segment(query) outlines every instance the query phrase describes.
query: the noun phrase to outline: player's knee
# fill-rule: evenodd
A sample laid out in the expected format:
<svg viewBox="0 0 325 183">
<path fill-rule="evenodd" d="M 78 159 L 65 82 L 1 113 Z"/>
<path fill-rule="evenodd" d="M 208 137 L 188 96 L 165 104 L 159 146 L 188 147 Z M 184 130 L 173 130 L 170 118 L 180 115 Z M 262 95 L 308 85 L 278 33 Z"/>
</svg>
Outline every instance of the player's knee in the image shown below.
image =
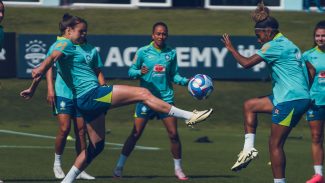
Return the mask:
<svg viewBox="0 0 325 183">
<path fill-rule="evenodd" d="M 312 133 L 312 143 L 315 144 L 322 144 L 322 143 L 323 139 L 322 141 L 323 138 L 321 134 L 319 133 Z"/>
<path fill-rule="evenodd" d="M 70 128 L 68 127 L 60 127 L 59 134 L 64 137 L 67 137 L 70 132 Z"/>
<path fill-rule="evenodd" d="M 176 133 L 169 133 L 169 137 L 171 142 L 174 143 L 179 143 L 179 135 Z"/>
<path fill-rule="evenodd" d="M 99 154 L 103 151 L 105 145 L 104 140 L 102 140 L 98 142 L 95 145 L 95 146 L 91 143 L 90 142 L 87 149 L 87 153 L 86 158 L 88 164 Z"/>
<path fill-rule="evenodd" d="M 149 90 L 145 88 L 141 88 L 140 91 L 141 89 L 140 94 L 141 98 L 144 100 L 151 98 L 153 96 Z"/>
<path fill-rule="evenodd" d="M 243 106 L 244 110 L 244 111 L 249 112 L 247 111 L 252 111 L 254 107 L 255 103 L 253 99 L 249 99 L 251 100 L 247 100 L 245 101 Z"/>
</svg>

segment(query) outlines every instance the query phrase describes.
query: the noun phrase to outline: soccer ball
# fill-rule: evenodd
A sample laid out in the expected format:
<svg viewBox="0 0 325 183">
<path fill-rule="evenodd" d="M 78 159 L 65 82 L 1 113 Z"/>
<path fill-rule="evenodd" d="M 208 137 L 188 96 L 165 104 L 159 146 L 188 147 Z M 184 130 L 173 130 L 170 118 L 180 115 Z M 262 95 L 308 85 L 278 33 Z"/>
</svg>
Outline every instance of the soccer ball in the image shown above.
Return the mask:
<svg viewBox="0 0 325 183">
<path fill-rule="evenodd" d="M 197 74 L 189 81 L 188 86 L 188 90 L 191 95 L 195 98 L 199 100 L 205 99 L 212 93 L 213 89 L 214 89 L 212 80 L 209 76 L 202 74 Z"/>
</svg>

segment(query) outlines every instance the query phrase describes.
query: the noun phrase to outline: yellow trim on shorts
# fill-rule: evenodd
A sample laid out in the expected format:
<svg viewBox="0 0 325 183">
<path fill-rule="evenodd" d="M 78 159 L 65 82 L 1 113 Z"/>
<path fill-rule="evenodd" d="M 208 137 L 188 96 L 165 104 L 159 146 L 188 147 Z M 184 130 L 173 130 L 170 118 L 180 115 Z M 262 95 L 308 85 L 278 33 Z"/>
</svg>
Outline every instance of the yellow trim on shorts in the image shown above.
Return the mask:
<svg viewBox="0 0 325 183">
<path fill-rule="evenodd" d="M 279 123 L 281 125 L 289 127 L 291 123 L 292 118 L 294 111 L 294 109 L 292 109 L 292 110 L 289 114 L 284 120 Z"/>
<path fill-rule="evenodd" d="M 111 103 L 112 99 L 112 92 L 110 92 L 110 93 L 100 98 L 94 99 L 95 100 L 99 102 L 107 103 Z"/>
</svg>

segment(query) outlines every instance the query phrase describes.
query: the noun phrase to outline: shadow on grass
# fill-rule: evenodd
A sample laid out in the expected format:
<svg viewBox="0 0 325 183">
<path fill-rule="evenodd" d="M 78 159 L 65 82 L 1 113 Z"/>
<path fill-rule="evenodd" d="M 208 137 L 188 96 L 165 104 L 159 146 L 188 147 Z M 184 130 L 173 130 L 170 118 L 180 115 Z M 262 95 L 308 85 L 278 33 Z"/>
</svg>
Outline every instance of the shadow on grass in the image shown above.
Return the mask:
<svg viewBox="0 0 325 183">
<path fill-rule="evenodd" d="M 42 183 L 45 182 L 43 183 L 48 182 L 60 182 L 60 180 L 56 179 L 45 179 L 47 178 L 41 179 L 33 179 L 29 178 L 31 179 L 5 179 L 2 181 L 7 182 L 29 182 L 27 183 L 34 182 Z"/>
</svg>

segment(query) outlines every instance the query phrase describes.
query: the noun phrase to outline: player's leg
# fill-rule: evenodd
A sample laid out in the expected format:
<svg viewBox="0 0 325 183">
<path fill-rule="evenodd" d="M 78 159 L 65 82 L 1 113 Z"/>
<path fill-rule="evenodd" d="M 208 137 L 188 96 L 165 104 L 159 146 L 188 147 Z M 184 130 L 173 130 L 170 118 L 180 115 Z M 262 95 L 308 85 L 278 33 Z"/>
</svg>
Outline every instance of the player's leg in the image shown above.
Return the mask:
<svg viewBox="0 0 325 183">
<path fill-rule="evenodd" d="M 76 178 L 92 161 L 97 155 L 101 153 L 104 148 L 105 144 L 105 116 L 106 115 L 102 114 L 87 124 L 87 130 L 89 138 L 89 143 L 87 149 L 82 151 L 76 159 L 73 166 L 68 173 L 62 182 L 63 183 L 69 183 L 73 182 Z"/>
<path fill-rule="evenodd" d="M 66 176 L 65 175 L 61 167 L 61 158 L 66 144 L 66 140 L 68 135 L 70 131 L 71 126 L 70 119 L 71 121 L 71 116 L 68 114 L 58 114 L 57 117 L 59 126 L 57 134 L 55 141 L 55 155 L 53 169 L 54 174 L 57 179 L 62 179 Z"/>
<path fill-rule="evenodd" d="M 179 109 L 171 105 L 152 95 L 149 90 L 141 87 L 126 86 L 120 85 L 114 85 L 113 94 L 111 103 L 112 107 L 118 107 L 124 105 L 126 105 L 137 102 L 141 102 L 148 106 L 153 110 L 157 112 L 167 113 L 168 114 L 180 118 L 186 119 L 186 123 L 189 125 L 193 125 L 206 119 L 212 113 L 212 109 L 207 110 L 203 111 L 197 111 L 191 112 Z"/>
<path fill-rule="evenodd" d="M 313 163 L 314 161 L 314 169 L 315 173 L 313 177 L 309 180 L 306 182 L 309 183 L 324 182 L 323 173 L 323 168 L 324 152 L 323 148 L 324 128 L 324 121 L 320 120 L 316 120 L 312 121 L 309 121 L 309 124 L 311 132 L 312 144 L 311 144 Z"/>
<path fill-rule="evenodd" d="M 307 110 L 310 104 L 310 99 L 301 99 L 299 100 L 290 101 L 279 103 L 274 107 L 272 114 L 272 120 L 271 135 L 269 141 L 269 149 L 273 175 L 274 177 L 274 182 L 281 183 L 286 183 L 285 176 L 286 160 L 285 153 L 283 148 L 286 140 L 293 127 L 297 125 L 302 116 Z"/>
<path fill-rule="evenodd" d="M 84 121 L 82 117 L 77 117 L 73 119 L 75 138 L 76 139 L 75 146 L 77 154 L 77 157 L 81 152 L 81 151 L 86 149 L 87 145 L 86 138 L 86 126 Z M 77 179 L 93 180 L 96 178 L 83 171 L 77 176 Z M 80 116 L 82 115 L 77 115 Z"/>
<path fill-rule="evenodd" d="M 122 177 L 122 173 L 127 159 L 133 150 L 137 142 L 141 136 L 144 130 L 148 120 L 144 118 L 135 118 L 134 125 L 131 133 L 127 139 L 124 144 L 120 155 L 116 166 L 113 172 L 113 176 L 116 177 Z"/>
<path fill-rule="evenodd" d="M 166 117 L 162 119 L 166 128 L 171 145 L 171 152 L 173 156 L 174 161 L 175 175 L 179 180 L 188 180 L 188 178 L 184 173 L 181 165 L 182 155 L 182 151 L 181 142 L 178 134 L 177 125 L 177 119 L 174 117 Z"/>
<path fill-rule="evenodd" d="M 247 166 L 251 161 L 252 160 L 257 157 L 258 153 L 258 151 L 254 148 L 256 129 L 258 124 L 257 115 L 259 113 L 271 113 L 274 106 L 273 105 L 269 97 L 265 96 L 263 97 L 255 98 L 245 101 L 243 108 L 245 122 L 244 120 L 245 138 L 243 150 L 239 153 L 238 158 L 234 165 L 232 166 L 231 170 L 236 171 L 238 171 Z"/>
<path fill-rule="evenodd" d="M 286 162 L 285 153 L 283 147 L 287 138 L 289 134 L 293 127 L 289 127 L 276 124 L 272 124 L 271 131 L 271 135 L 269 141 L 269 150 L 273 175 L 274 179 L 280 180 L 285 182 L 285 172 Z"/>
</svg>

